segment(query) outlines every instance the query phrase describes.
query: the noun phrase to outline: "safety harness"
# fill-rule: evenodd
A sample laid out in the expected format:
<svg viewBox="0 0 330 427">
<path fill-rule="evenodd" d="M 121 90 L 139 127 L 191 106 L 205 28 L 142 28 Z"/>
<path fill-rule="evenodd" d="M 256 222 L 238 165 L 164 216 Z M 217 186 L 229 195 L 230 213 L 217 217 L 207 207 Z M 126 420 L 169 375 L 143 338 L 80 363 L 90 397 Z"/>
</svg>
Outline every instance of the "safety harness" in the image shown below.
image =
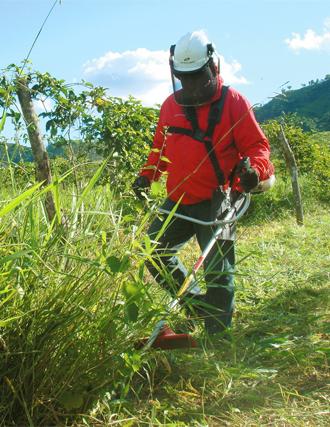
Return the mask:
<svg viewBox="0 0 330 427">
<path fill-rule="evenodd" d="M 217 124 L 220 123 L 226 96 L 229 88 L 228 86 L 223 86 L 221 97 L 211 104 L 208 117 L 208 126 L 206 131 L 204 132 L 199 128 L 197 115 L 195 107 L 190 106 L 188 107 L 184 107 L 184 112 L 187 119 L 191 124 L 192 128 L 190 129 L 172 126 L 168 127 L 168 132 L 180 134 L 189 136 L 205 145 L 209 157 L 212 164 L 220 186 L 225 185 L 225 177 L 220 167 L 212 142 L 214 131 Z"/>
</svg>

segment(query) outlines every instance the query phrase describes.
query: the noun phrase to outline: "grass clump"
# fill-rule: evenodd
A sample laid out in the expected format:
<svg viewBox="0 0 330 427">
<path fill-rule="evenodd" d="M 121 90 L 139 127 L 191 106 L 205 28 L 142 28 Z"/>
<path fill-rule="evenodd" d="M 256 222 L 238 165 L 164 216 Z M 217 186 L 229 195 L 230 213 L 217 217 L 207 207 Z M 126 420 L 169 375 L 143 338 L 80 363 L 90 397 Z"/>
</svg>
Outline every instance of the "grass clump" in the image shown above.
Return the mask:
<svg viewBox="0 0 330 427">
<path fill-rule="evenodd" d="M 58 201 L 66 210 L 59 224 L 56 217 L 53 222 L 48 221 L 42 202 L 42 193 L 37 187 L 18 199 L 3 201 L 0 210 L 2 214 L 0 228 L 0 376 L 2 385 L 0 393 L 0 417 L 4 424 L 42 425 L 57 424 L 79 412 L 88 412 L 100 395 L 107 393 L 114 399 L 122 399 L 128 392 L 132 376 L 144 363 L 142 357 L 134 348 L 134 342 L 141 337 L 149 320 L 159 308 L 150 296 L 142 281 L 143 254 L 138 238 L 146 219 L 141 215 L 141 227 L 136 227 L 130 215 L 123 213 L 123 209 L 114 199 L 109 187 L 97 187 L 88 183 L 80 194 L 66 192 Z M 134 309 L 139 305 L 142 312 L 134 315 Z"/>
</svg>

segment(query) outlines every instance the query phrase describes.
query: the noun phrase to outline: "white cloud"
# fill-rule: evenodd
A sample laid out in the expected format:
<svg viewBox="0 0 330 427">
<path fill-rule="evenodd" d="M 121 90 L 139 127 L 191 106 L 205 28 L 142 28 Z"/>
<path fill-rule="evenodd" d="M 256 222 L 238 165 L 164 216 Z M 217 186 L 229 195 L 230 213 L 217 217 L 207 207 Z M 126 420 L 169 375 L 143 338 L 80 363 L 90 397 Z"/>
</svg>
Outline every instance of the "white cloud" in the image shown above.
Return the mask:
<svg viewBox="0 0 330 427">
<path fill-rule="evenodd" d="M 172 90 L 169 66 L 168 62 L 169 58 L 169 51 L 151 51 L 145 48 L 139 48 L 135 50 L 125 51 L 121 53 L 109 51 L 101 57 L 90 60 L 84 66 L 83 72 L 85 79 L 95 84 L 109 88 L 110 95 L 125 98 L 131 95 L 142 101 L 144 105 L 153 105 L 158 103 L 162 103 Z M 235 60 L 228 64 L 223 57 L 220 57 L 220 63 L 221 73 L 227 84 L 247 84 L 247 80 L 243 76 L 239 75 L 242 67 L 240 63 Z"/>
<path fill-rule="evenodd" d="M 324 50 L 330 50 L 330 18 L 327 18 L 324 23 L 324 28 L 322 34 L 317 34 L 313 29 L 308 29 L 302 37 L 299 33 L 292 33 L 292 37 L 285 39 L 285 42 L 292 51 L 298 52 L 303 49 L 308 50 L 315 50 L 319 51 Z"/>
<path fill-rule="evenodd" d="M 140 48 L 133 51 L 126 51 L 121 53 L 109 51 L 101 57 L 88 61 L 84 66 L 84 77 L 88 80 L 96 84 L 109 88 L 110 95 L 126 98 L 131 95 L 141 100 L 148 105 L 152 105 L 163 101 L 169 93 L 170 89 L 170 75 L 168 67 L 168 53 L 164 51 L 150 51 L 144 48 Z"/>
<path fill-rule="evenodd" d="M 247 79 L 243 76 L 238 75 L 242 68 L 242 65 L 236 60 L 234 60 L 230 63 L 226 62 L 225 58 L 224 57 L 220 55 L 220 72 L 226 83 L 227 84 L 248 84 L 248 83 Z"/>
</svg>

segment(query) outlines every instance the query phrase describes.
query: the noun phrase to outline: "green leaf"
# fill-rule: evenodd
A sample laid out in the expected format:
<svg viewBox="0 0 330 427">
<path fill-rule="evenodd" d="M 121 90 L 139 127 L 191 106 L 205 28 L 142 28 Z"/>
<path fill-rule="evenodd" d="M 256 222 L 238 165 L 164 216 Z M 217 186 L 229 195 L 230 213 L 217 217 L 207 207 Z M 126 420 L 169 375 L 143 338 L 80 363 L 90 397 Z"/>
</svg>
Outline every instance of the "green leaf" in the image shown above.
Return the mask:
<svg viewBox="0 0 330 427">
<path fill-rule="evenodd" d="M 124 273 L 124 272 L 128 271 L 128 270 L 130 266 L 130 257 L 127 255 L 125 255 L 121 260 L 120 272 Z"/>
<path fill-rule="evenodd" d="M 136 284 L 132 283 L 125 283 L 123 286 L 123 293 L 126 299 L 128 300 L 132 300 L 132 299 L 137 297 L 140 293 L 140 289 Z"/>
<path fill-rule="evenodd" d="M 65 392 L 60 396 L 59 400 L 66 410 L 78 409 L 79 408 L 83 405 L 83 398 L 81 393 L 75 392 Z"/>
<path fill-rule="evenodd" d="M 168 163 L 171 163 L 171 160 L 164 156 L 162 156 L 161 155 L 160 160 Z"/>
<path fill-rule="evenodd" d="M 161 194 L 162 190 L 162 184 L 159 182 L 154 181 L 151 185 L 151 195 L 153 196 L 157 196 Z"/>
<path fill-rule="evenodd" d="M 114 273 L 116 273 L 120 272 L 121 262 L 121 260 L 115 256 L 109 256 L 111 257 L 107 257 L 106 261 L 108 266 L 109 266 L 110 270 Z"/>
<path fill-rule="evenodd" d="M 1 131 L 5 128 L 4 127 L 6 120 L 6 111 L 4 111 L 0 121 L 0 132 L 3 132 Z"/>
<path fill-rule="evenodd" d="M 54 186 L 52 190 L 53 197 L 58 224 L 61 224 L 62 220 L 61 209 L 61 204 L 60 199 L 61 201 L 60 195 L 58 181 L 59 183 L 59 179 L 56 172 L 54 173 L 55 177 L 53 181 Z"/>
<path fill-rule="evenodd" d="M 106 262 L 110 269 L 113 273 L 125 272 L 129 269 L 130 263 L 129 256 L 125 255 L 123 258 L 119 258 L 115 256 L 111 256 L 107 257 Z"/>
<path fill-rule="evenodd" d="M 0 218 L 8 213 L 14 209 L 21 203 L 25 200 L 27 199 L 35 193 L 42 184 L 43 183 L 37 183 L 37 184 L 33 186 L 23 193 L 21 194 L 6 205 L 0 210 Z"/>
<path fill-rule="evenodd" d="M 6 264 L 8 262 L 18 259 L 24 258 L 31 254 L 31 251 L 29 250 L 25 250 L 23 251 L 19 251 L 15 253 L 5 256 L 0 259 L 0 265 Z"/>
<path fill-rule="evenodd" d="M 150 237 L 146 234 L 144 237 L 144 243 L 145 249 L 147 253 L 150 253 L 152 249 L 152 245 L 151 242 L 152 244 Z"/>
<path fill-rule="evenodd" d="M 125 308 L 127 320 L 131 322 L 136 322 L 138 318 L 139 310 L 139 308 L 136 302 L 141 294 L 141 292 L 140 287 L 133 283 L 125 283 L 123 286 L 123 293 L 126 300 Z"/>
<path fill-rule="evenodd" d="M 15 317 L 8 318 L 4 320 L 0 320 L 0 327 L 4 327 L 5 326 L 9 323 L 10 323 L 15 320 L 19 319 L 22 316 L 13 316 Z"/>
<path fill-rule="evenodd" d="M 125 308 L 126 312 L 127 320 L 134 323 L 135 322 L 137 321 L 139 312 L 139 308 L 136 303 L 126 303 Z"/>
</svg>

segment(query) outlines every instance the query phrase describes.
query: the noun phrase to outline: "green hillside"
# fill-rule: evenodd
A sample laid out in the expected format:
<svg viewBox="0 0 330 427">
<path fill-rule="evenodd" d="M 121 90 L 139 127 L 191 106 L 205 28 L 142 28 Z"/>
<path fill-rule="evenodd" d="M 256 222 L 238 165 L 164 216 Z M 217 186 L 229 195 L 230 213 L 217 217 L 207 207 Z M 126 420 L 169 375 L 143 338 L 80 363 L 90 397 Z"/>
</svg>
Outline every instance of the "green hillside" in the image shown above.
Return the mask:
<svg viewBox="0 0 330 427">
<path fill-rule="evenodd" d="M 24 162 L 33 162 L 33 156 L 32 149 L 28 146 L 11 143 L 6 143 L 8 156 L 13 163 L 17 163 L 21 161 Z M 65 150 L 61 147 L 51 144 L 46 147 L 49 157 L 52 158 L 61 157 L 66 158 Z M 7 162 L 7 156 L 5 148 L 5 142 L 0 144 L 0 162 Z M 73 145 L 74 151 L 79 144 L 74 141 L 70 143 Z"/>
<path fill-rule="evenodd" d="M 21 161 L 28 162 L 32 162 L 33 160 L 33 156 L 31 148 L 26 146 L 10 143 L 2 142 L 0 145 L 0 163 L 4 163 L 3 162 L 7 163 L 7 155 L 12 162 L 17 163 Z"/>
<path fill-rule="evenodd" d="M 256 115 L 258 122 L 263 122 L 267 120 L 277 118 L 284 113 L 295 113 L 300 117 L 304 118 L 303 122 L 306 128 L 314 128 L 321 131 L 326 131 L 330 130 L 330 76 L 329 74 L 322 80 L 312 81 L 302 87 L 302 88 L 293 90 L 289 89 L 283 89 L 282 93 L 273 98 L 270 102 L 255 110 Z"/>
</svg>

